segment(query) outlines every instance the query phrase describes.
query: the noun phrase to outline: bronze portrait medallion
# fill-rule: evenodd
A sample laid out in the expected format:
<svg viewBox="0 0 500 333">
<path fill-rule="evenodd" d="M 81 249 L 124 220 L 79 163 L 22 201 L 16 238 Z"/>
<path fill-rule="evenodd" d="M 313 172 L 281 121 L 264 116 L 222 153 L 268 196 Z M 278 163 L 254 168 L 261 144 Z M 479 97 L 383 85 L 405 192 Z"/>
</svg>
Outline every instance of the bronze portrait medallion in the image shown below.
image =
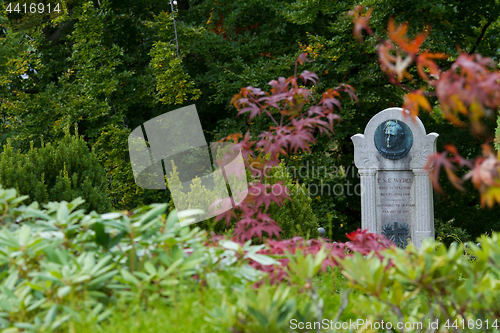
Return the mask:
<svg viewBox="0 0 500 333">
<path fill-rule="evenodd" d="M 383 157 L 390 159 L 400 159 L 407 155 L 413 144 L 413 136 L 409 127 L 403 122 L 399 120 L 391 119 L 380 124 L 375 131 L 374 140 L 376 148 Z"/>
</svg>

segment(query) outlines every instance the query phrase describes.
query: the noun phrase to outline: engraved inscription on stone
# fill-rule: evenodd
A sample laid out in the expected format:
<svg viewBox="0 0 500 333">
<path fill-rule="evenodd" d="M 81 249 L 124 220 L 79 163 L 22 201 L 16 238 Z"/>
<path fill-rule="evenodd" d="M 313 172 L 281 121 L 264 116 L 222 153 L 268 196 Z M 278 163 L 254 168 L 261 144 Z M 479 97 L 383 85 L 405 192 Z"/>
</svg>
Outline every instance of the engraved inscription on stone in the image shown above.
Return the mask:
<svg viewBox="0 0 500 333">
<path fill-rule="evenodd" d="M 412 212 L 415 206 L 412 194 L 412 189 L 414 178 L 413 172 L 409 171 L 389 171 L 377 171 L 377 209 L 382 226 L 383 224 L 397 222 L 402 223 L 410 223 L 412 220 Z"/>
</svg>

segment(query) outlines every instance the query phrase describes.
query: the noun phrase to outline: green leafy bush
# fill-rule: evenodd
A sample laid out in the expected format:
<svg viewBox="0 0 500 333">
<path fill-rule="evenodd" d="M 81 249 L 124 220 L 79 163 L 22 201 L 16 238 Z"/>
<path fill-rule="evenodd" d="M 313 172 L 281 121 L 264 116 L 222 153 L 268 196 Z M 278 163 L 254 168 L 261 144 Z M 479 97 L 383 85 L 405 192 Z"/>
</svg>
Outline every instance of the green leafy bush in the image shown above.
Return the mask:
<svg viewBox="0 0 500 333">
<path fill-rule="evenodd" d="M 338 154 L 338 148 L 339 142 L 328 137 L 319 137 L 318 142 L 318 147 L 314 148 L 314 152 L 291 155 L 286 158 L 287 165 L 296 181 L 305 186 L 312 200 L 311 206 L 318 219 L 318 225 L 331 232 L 328 236 L 337 241 L 347 241 L 346 234 L 352 232 L 361 227 L 361 214 L 359 201 L 360 191 L 360 185 L 357 170 L 354 165 L 350 165 L 351 161 L 347 162 L 344 154 Z"/>
<path fill-rule="evenodd" d="M 278 223 L 282 230 L 280 234 L 281 238 L 291 238 L 295 236 L 299 236 L 309 238 L 314 238 L 318 237 L 318 227 L 317 218 L 311 206 L 312 200 L 308 195 L 306 187 L 296 182 L 293 182 L 291 174 L 288 171 L 284 163 L 281 163 L 277 166 L 272 168 L 269 173 L 265 178 L 265 182 L 272 184 L 276 183 L 280 181 L 288 188 L 290 199 L 285 201 L 284 205 L 280 206 L 273 202 L 271 203 L 268 211 L 270 216 Z"/>
<path fill-rule="evenodd" d="M 187 209 L 201 209 L 206 212 L 206 210 L 216 199 L 222 195 L 221 189 L 210 190 L 201 184 L 200 178 L 196 177 L 193 179 L 190 185 L 190 191 L 188 192 L 184 189 L 179 177 L 177 167 L 172 160 L 172 171 L 167 178 L 169 190 L 171 191 L 172 195 L 176 195 L 176 204 L 180 207 Z M 196 224 L 196 227 L 206 230 L 213 231 L 220 233 L 224 232 L 226 226 L 221 223 L 217 224 L 215 222 L 215 217 L 212 217 Z M 176 207 L 174 204 L 173 197 L 171 197 L 169 203 L 170 210 L 174 210 Z M 215 180 L 217 184 L 222 180 L 219 178 Z"/>
<path fill-rule="evenodd" d="M 30 149 L 24 153 L 14 150 L 10 142 L 6 144 L 0 158 L 0 182 L 3 186 L 16 188 L 18 192 L 29 196 L 31 202 L 36 201 L 42 204 L 52 201 L 71 201 L 78 197 L 82 197 L 85 201 L 83 208 L 87 210 L 94 210 L 102 213 L 110 210 L 111 204 L 107 191 L 108 183 L 105 171 L 99 162 L 94 152 L 89 150 L 83 138 L 77 135 L 72 137 L 68 130 L 63 139 L 55 144 L 42 144 L 42 148 L 35 148 L 32 144 Z"/>
<path fill-rule="evenodd" d="M 455 225 L 455 219 L 452 219 L 445 222 L 441 219 L 435 219 L 435 237 L 437 241 L 442 243 L 449 247 L 454 241 L 464 243 L 471 241 L 472 237 L 467 233 L 467 231 Z"/>
<path fill-rule="evenodd" d="M 299 236 L 307 238 L 313 238 L 318 237 L 318 225 L 316 216 L 313 211 L 311 205 L 312 198 L 308 198 L 307 189 L 298 183 L 294 183 L 290 174 L 283 163 L 279 165 L 271 168 L 265 177 L 264 182 L 270 184 L 274 184 L 281 181 L 289 190 L 289 196 L 291 200 L 286 200 L 284 204 L 280 206 L 273 202 L 269 206 L 268 213 L 279 225 L 283 231 L 279 234 L 282 239 L 291 238 L 295 236 Z M 207 207 L 223 193 L 218 189 L 219 193 L 212 192 L 201 185 L 199 179 L 195 177 L 191 184 L 191 191 L 187 193 L 176 193 L 178 201 L 187 209 L 197 209 L 201 207 Z M 215 217 L 214 217 L 196 224 L 200 228 L 218 233 L 223 233 L 231 231 L 234 227 L 234 220 L 228 227 L 224 221 L 215 222 Z M 173 169 L 168 178 L 169 188 L 181 185 L 176 166 L 172 165 Z M 171 209 L 174 209 L 173 201 L 170 201 Z"/>
</svg>

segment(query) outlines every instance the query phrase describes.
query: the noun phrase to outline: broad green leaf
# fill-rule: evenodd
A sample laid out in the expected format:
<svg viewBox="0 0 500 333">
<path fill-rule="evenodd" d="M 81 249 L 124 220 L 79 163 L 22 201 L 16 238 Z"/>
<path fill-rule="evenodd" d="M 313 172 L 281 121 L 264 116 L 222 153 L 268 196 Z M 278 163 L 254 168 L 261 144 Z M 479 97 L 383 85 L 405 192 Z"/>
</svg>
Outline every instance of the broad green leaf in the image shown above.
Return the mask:
<svg viewBox="0 0 500 333">
<path fill-rule="evenodd" d="M 120 272 L 123 279 L 129 283 L 134 285 L 136 286 L 140 285 L 140 281 L 133 275 L 127 270 L 122 268 Z"/>
<path fill-rule="evenodd" d="M 67 203 L 63 202 L 61 202 L 57 211 L 57 218 L 58 222 L 65 222 L 69 214 L 69 209 L 68 211 Z"/>
<path fill-rule="evenodd" d="M 101 215 L 101 219 L 106 220 L 113 220 L 118 218 L 122 216 L 122 214 L 121 213 L 113 212 L 115 213 L 111 213 L 103 214 Z"/>
<path fill-rule="evenodd" d="M 280 264 L 279 262 L 272 258 L 268 256 L 260 254 L 249 254 L 245 256 L 253 260 L 262 265 L 271 265 Z"/>
<path fill-rule="evenodd" d="M 230 240 L 221 240 L 219 243 L 222 247 L 228 249 L 236 251 L 238 251 L 242 248 L 241 247 L 238 243 L 236 243 Z"/>
<path fill-rule="evenodd" d="M 167 207 L 167 204 L 158 204 L 158 205 L 154 207 L 146 213 L 142 215 L 138 222 L 142 225 L 147 223 L 158 216 L 159 215 L 164 213 Z"/>
<path fill-rule="evenodd" d="M 101 275 L 100 276 L 93 279 L 89 282 L 87 284 L 87 288 L 91 289 L 110 279 L 117 274 L 118 274 L 118 270 L 114 270 L 109 272 L 108 272 Z"/>
<path fill-rule="evenodd" d="M 44 326 L 48 328 L 54 321 L 55 317 L 57 313 L 58 308 L 58 304 L 53 304 L 47 313 L 44 320 Z"/>
<path fill-rule="evenodd" d="M 151 275 L 155 275 L 157 274 L 157 270 L 156 269 L 152 263 L 148 261 L 144 265 L 145 270 Z"/>
<path fill-rule="evenodd" d="M 68 295 L 71 291 L 71 286 L 64 286 L 57 289 L 57 295 L 59 298 L 63 298 Z"/>
</svg>

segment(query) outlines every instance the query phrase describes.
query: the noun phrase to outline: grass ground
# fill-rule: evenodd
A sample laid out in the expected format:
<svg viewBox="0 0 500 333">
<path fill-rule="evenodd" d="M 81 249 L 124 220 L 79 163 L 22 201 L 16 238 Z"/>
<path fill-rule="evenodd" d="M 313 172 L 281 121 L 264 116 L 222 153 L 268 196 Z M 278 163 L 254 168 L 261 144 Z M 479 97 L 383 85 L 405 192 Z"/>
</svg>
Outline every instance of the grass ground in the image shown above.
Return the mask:
<svg viewBox="0 0 500 333">
<path fill-rule="evenodd" d="M 112 313 L 106 322 L 99 324 L 86 321 L 84 312 L 82 312 L 82 323 L 72 322 L 68 324 L 69 332 L 85 333 L 108 332 L 133 333 L 156 333 L 160 332 L 177 333 L 208 333 L 217 332 L 213 326 L 205 320 L 206 310 L 219 305 L 224 297 L 230 301 L 236 301 L 239 293 L 205 288 L 201 292 L 198 287 L 178 294 L 177 299 L 168 304 L 158 302 L 151 304 L 146 308 L 137 304 L 124 306 L 118 306 L 112 309 Z M 324 318 L 333 319 L 341 304 L 341 292 L 347 288 L 346 281 L 337 268 L 329 269 L 325 272 L 320 274 L 313 280 L 313 285 L 324 302 Z M 350 314 L 350 307 L 348 306 L 342 317 L 348 318 L 355 315 Z M 296 298 L 299 291 L 295 288 L 290 296 Z"/>
</svg>

